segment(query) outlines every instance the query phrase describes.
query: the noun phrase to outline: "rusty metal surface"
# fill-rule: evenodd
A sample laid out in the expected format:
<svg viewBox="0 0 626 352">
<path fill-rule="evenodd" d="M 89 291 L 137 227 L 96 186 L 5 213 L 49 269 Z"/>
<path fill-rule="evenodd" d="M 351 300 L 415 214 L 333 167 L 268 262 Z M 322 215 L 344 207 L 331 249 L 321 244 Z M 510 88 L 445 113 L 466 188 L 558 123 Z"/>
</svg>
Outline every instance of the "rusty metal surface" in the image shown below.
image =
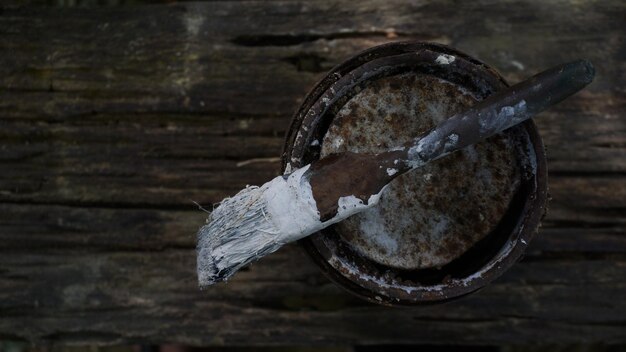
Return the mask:
<svg viewBox="0 0 626 352">
<path fill-rule="evenodd" d="M 373 302 L 384 304 L 413 304 L 443 301 L 475 291 L 500 275 L 518 259 L 535 232 L 544 211 L 546 196 L 545 158 L 541 141 L 532 122 L 508 130 L 506 137 L 496 137 L 484 144 L 441 160 L 423 170 L 405 175 L 406 179 L 394 186 L 399 197 L 391 197 L 381 206 L 390 207 L 372 223 L 357 218 L 325 230 L 301 241 L 313 259 L 331 279 L 349 291 Z M 286 172 L 309 163 L 333 151 L 383 148 L 398 144 L 431 126 L 434 120 L 445 117 L 471 103 L 473 99 L 482 99 L 507 85 L 497 73 L 480 62 L 448 47 L 421 43 L 393 43 L 370 49 L 336 67 L 311 91 L 294 117 L 285 145 L 283 167 Z M 453 64 L 441 64 L 441 55 L 455 57 Z M 381 229 L 395 231 L 393 237 L 377 236 Z M 395 239 L 399 254 L 390 252 L 394 247 L 389 238 Z M 420 118 L 405 119 L 414 112 L 421 112 Z M 369 237 L 358 232 L 363 228 L 370 230 Z"/>
<path fill-rule="evenodd" d="M 385 189 L 379 205 L 347 219 L 336 225 L 335 230 L 357 253 L 380 264 L 402 269 L 417 269 L 442 266 L 458 257 L 492 230 L 504 214 L 519 184 L 519 165 L 510 161 L 515 159 L 514 145 L 508 136 L 501 134 L 484 143 L 473 146 L 397 178 Z M 470 93 L 460 87 L 430 75 L 407 73 L 376 80 L 346 103 L 336 115 L 322 142 L 321 158 L 333 153 L 349 151 L 360 153 L 381 152 L 409 141 L 444 119 L 472 106 L 476 100 Z"/>
</svg>

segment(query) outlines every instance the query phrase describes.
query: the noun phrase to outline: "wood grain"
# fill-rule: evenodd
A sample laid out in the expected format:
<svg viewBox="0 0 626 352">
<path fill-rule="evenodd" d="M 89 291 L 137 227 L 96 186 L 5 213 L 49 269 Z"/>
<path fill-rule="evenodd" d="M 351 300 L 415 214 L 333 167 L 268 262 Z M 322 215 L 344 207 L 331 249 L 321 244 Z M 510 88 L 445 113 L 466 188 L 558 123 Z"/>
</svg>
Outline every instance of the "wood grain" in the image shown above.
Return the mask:
<svg viewBox="0 0 626 352">
<path fill-rule="evenodd" d="M 40 343 L 147 343 L 176 342 L 195 345 L 316 345 L 442 343 L 483 344 L 545 342 L 626 343 L 626 96 L 626 50 L 623 37 L 624 4 L 619 1 L 472 1 L 373 1 L 345 2 L 326 1 L 214 2 L 92 8 L 38 7 L 36 2 L 17 2 L 0 13 L 0 300 L 0 338 L 24 339 Z M 260 184 L 276 175 L 283 140 L 291 115 L 309 89 L 333 65 L 363 49 L 389 41 L 416 39 L 450 44 L 495 66 L 513 83 L 552 65 L 578 58 L 590 59 L 597 68 L 597 80 L 586 90 L 536 119 L 549 157 L 551 210 L 524 260 L 490 286 L 473 295 L 444 305 L 399 309 L 379 308 L 356 299 L 329 282 L 294 244 L 254 264 L 225 285 L 199 292 L 195 276 L 194 235 L 206 216 L 192 201 L 207 207 L 248 184 Z"/>
</svg>

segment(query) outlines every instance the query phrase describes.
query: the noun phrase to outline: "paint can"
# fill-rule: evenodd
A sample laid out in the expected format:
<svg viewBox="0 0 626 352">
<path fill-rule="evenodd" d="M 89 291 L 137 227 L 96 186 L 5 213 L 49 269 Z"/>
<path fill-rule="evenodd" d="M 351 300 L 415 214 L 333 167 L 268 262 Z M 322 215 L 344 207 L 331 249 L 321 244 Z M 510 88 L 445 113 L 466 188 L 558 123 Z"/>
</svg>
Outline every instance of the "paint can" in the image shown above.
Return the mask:
<svg viewBox="0 0 626 352">
<path fill-rule="evenodd" d="M 536 232 L 545 211 L 547 196 L 547 176 L 545 155 L 541 139 L 533 122 L 528 121 L 496 136 L 395 179 L 385 191 L 378 206 L 319 232 L 300 241 L 313 260 L 331 280 L 350 292 L 371 302 L 388 305 L 411 305 L 446 301 L 474 292 L 504 273 L 520 258 Z M 447 46 L 417 42 L 402 42 L 377 46 L 352 57 L 331 70 L 310 92 L 294 115 L 285 143 L 283 155 L 283 172 L 290 172 L 315 160 L 337 152 L 378 152 L 400 145 L 424 132 L 443 119 L 463 110 L 506 86 L 505 80 L 493 69 L 478 60 Z M 350 80 L 340 78 L 350 75 Z"/>
</svg>

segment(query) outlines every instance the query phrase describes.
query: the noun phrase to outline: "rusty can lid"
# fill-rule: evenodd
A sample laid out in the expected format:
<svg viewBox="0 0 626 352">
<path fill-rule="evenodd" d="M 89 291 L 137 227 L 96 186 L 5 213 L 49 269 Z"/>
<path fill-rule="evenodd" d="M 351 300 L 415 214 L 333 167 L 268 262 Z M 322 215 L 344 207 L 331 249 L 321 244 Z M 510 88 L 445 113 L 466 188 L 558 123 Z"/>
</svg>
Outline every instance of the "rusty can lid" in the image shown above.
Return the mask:
<svg viewBox="0 0 626 352">
<path fill-rule="evenodd" d="M 529 122 L 395 179 L 385 191 L 378 206 L 348 219 L 302 241 L 308 252 L 332 279 L 350 291 L 377 303 L 390 304 L 409 304 L 446 300 L 475 290 L 497 276 L 517 259 L 537 228 L 545 203 L 545 159 L 540 139 L 533 124 Z M 480 62 L 445 46 L 421 43 L 393 43 L 373 48 L 358 55 L 335 68 L 312 90 L 294 117 L 286 143 L 283 166 L 287 172 L 333 153 L 346 151 L 361 152 L 376 152 L 400 145 L 424 132 L 443 119 L 459 112 L 507 85 L 497 73 Z"/>
</svg>

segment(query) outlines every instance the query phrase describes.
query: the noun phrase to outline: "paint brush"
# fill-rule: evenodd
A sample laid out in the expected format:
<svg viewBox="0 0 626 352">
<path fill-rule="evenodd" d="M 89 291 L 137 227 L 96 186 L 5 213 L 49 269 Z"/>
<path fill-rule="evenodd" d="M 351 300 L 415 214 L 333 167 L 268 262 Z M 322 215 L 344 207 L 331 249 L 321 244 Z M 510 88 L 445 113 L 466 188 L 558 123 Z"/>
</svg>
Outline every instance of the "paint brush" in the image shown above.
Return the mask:
<svg viewBox="0 0 626 352">
<path fill-rule="evenodd" d="M 376 205 L 386 185 L 398 176 L 465 147 L 476 143 L 528 119 L 580 90 L 592 81 L 595 72 L 593 67 L 588 61 L 581 60 L 560 65 L 536 75 L 529 79 L 494 94 L 464 112 L 450 117 L 432 129 L 404 145 L 376 154 L 347 152 L 328 156 L 303 167 L 289 174 L 279 176 L 260 187 L 248 186 L 233 197 L 224 199 L 210 215 L 205 226 L 198 231 L 197 268 L 200 287 L 204 287 L 226 280 L 242 267 L 259 258 L 275 251 L 284 244 L 301 239 L 352 215 Z"/>
</svg>

